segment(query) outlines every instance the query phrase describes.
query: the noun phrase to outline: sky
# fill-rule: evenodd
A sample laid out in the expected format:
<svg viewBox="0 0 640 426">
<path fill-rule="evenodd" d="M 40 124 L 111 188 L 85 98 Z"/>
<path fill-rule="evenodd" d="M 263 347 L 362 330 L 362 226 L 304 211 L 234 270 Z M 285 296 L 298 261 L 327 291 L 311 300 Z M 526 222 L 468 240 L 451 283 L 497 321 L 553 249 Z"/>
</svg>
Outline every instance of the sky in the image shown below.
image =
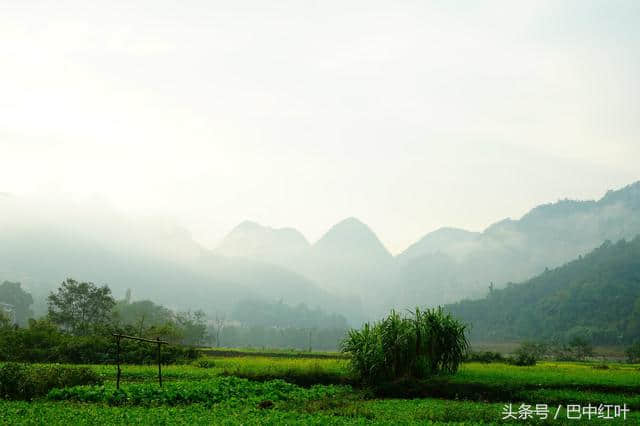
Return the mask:
<svg viewBox="0 0 640 426">
<path fill-rule="evenodd" d="M 260 1 L 72 1 L 0 0 L 0 192 L 28 197 L 59 196 L 75 200 L 100 199 L 125 215 L 167 217 L 186 227 L 200 243 L 213 248 L 236 224 L 249 219 L 273 227 L 295 227 L 313 242 L 337 221 L 353 215 L 368 224 L 392 253 L 398 253 L 425 234 L 445 225 L 479 231 L 505 217 L 517 218 L 536 205 L 565 198 L 592 199 L 640 179 L 640 2 L 632 0 L 536 1 Z"/>
</svg>

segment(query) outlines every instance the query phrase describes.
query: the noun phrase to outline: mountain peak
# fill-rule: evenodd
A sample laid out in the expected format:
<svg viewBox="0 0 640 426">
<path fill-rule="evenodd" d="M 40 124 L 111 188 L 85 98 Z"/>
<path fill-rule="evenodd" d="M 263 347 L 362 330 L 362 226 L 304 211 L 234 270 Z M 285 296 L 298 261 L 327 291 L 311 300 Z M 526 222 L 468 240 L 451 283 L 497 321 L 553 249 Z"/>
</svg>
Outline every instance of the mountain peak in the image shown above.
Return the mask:
<svg viewBox="0 0 640 426">
<path fill-rule="evenodd" d="M 347 229 L 356 231 L 359 230 L 365 231 L 372 232 L 368 226 L 358 219 L 354 217 L 349 217 L 342 220 L 333 226 L 331 229 L 343 229 L 347 230 Z"/>
<path fill-rule="evenodd" d="M 268 229 L 268 227 L 263 226 L 256 222 L 248 220 L 244 220 L 233 229 L 232 232 L 239 230 L 245 231 L 256 230 Z"/>
<path fill-rule="evenodd" d="M 334 251 L 334 250 L 351 253 L 362 253 L 363 257 L 371 255 L 385 257 L 391 257 L 391 255 L 380 241 L 374 232 L 368 226 L 358 219 L 354 217 L 349 217 L 339 222 L 332 227 L 315 243 L 314 248 L 321 251 Z"/>
<path fill-rule="evenodd" d="M 218 254 L 231 257 L 244 257 L 254 259 L 271 261 L 279 264 L 282 259 L 297 255 L 308 248 L 309 244 L 305 237 L 298 231 L 292 228 L 273 228 L 265 226 L 253 221 L 245 220 L 234 228 L 223 240 L 216 250 Z"/>
</svg>

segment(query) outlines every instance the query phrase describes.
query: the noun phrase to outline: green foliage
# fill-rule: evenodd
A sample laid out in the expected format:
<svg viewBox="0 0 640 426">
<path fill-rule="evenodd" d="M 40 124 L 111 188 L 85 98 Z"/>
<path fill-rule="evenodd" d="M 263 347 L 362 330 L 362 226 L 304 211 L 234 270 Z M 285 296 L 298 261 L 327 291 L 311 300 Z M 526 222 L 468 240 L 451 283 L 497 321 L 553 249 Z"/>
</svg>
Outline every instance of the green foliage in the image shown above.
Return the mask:
<svg viewBox="0 0 640 426">
<path fill-rule="evenodd" d="M 508 363 L 518 366 L 532 366 L 536 365 L 537 360 L 535 355 L 531 353 L 525 348 L 521 347 L 516 352 L 513 357 L 507 359 Z"/>
<path fill-rule="evenodd" d="M 155 384 L 125 384 L 118 390 L 111 386 L 83 386 L 55 389 L 48 393 L 47 399 L 58 400 L 99 403 L 105 403 L 111 405 L 172 405 L 201 403 L 211 405 L 223 402 L 242 400 L 243 405 L 252 400 L 255 404 L 263 400 L 276 401 L 296 400 L 324 397 L 332 397 L 349 390 L 345 386 L 316 386 L 306 389 L 286 382 L 282 380 L 273 380 L 262 382 L 257 382 L 235 377 L 219 377 L 209 380 L 194 382 L 170 382 L 161 388 Z"/>
<path fill-rule="evenodd" d="M 87 367 L 55 365 L 36 365 L 12 363 L 8 363 L 0 366 L 0 398 L 29 400 L 35 397 L 42 396 L 54 388 L 63 388 L 68 386 L 91 385 L 97 385 L 102 383 L 101 377 L 94 371 Z"/>
<path fill-rule="evenodd" d="M 493 291 L 483 300 L 463 301 L 446 307 L 450 312 L 473 326 L 471 339 L 489 341 L 533 339 L 548 341 L 570 341 L 575 335 L 585 337 L 597 344 L 613 344 L 630 343 L 640 338 L 640 235 L 631 241 L 622 240 L 615 244 L 608 242 L 586 255 L 563 266 L 546 272 L 524 283 Z"/>
<path fill-rule="evenodd" d="M 193 312 L 189 311 L 176 314 L 176 322 L 182 334 L 182 343 L 188 345 L 200 345 L 204 344 L 207 336 L 206 316 L 204 312 L 200 310 Z"/>
<path fill-rule="evenodd" d="M 467 327 L 439 309 L 422 311 L 417 308 L 404 318 L 394 311 L 384 319 L 373 324 L 366 323 L 361 330 L 351 329 L 342 345 L 342 351 L 350 354 L 353 371 L 366 383 L 375 383 L 402 378 L 423 378 L 442 373 L 455 373 L 469 346 L 465 334 Z"/>
<path fill-rule="evenodd" d="M 113 310 L 113 319 L 116 326 L 125 330 L 129 334 L 141 337 L 153 338 L 160 337 L 164 340 L 174 343 L 179 343 L 187 345 L 204 345 L 208 339 L 207 332 L 206 316 L 202 310 L 175 313 L 167 308 L 147 300 L 130 302 L 131 295 L 128 291 L 128 299 L 118 301 Z"/>
<path fill-rule="evenodd" d="M 375 389 L 361 389 L 348 386 L 313 386 L 306 388 L 266 378 L 266 373 L 281 377 L 294 368 L 309 376 L 319 364 L 324 371 L 340 364 L 340 374 L 347 374 L 346 361 L 333 359 L 270 358 L 262 356 L 244 357 L 214 358 L 214 368 L 203 369 L 193 365 L 170 366 L 163 370 L 170 378 L 161 389 L 155 381 L 157 370 L 150 366 L 125 366 L 123 372 L 144 383 L 123 383 L 121 393 L 115 390 L 113 366 L 91 366 L 94 370 L 108 380 L 104 386 L 79 386 L 50 391 L 46 399 L 30 402 L 0 400 L 0 424 L 96 424 L 212 424 L 431 424 L 498 424 L 505 401 L 512 401 L 516 409 L 520 402 L 542 401 L 552 407 L 570 404 L 626 404 L 631 410 L 626 419 L 632 424 L 640 422 L 640 373 L 635 366 L 611 363 L 609 371 L 594 370 L 590 363 L 542 362 L 530 367 L 521 367 L 500 363 L 465 363 L 456 375 L 378 385 Z M 242 380 L 235 377 L 218 377 L 222 368 L 225 372 L 250 375 L 261 380 Z M 388 395 L 396 398 L 377 398 L 379 388 L 389 391 Z M 566 418 L 566 412 L 560 411 L 558 422 Z M 399 384 L 395 390 L 383 386 Z"/>
<path fill-rule="evenodd" d="M 14 316 L 13 321 L 17 324 L 24 326 L 33 314 L 30 307 L 33 303 L 33 299 L 30 293 L 25 292 L 21 287 L 20 283 L 5 281 L 0 286 L 0 303 L 11 305 L 13 309 Z M 2 307 L 0 307 L 0 315 L 2 312 Z"/>
<path fill-rule="evenodd" d="M 123 326 L 127 325 L 131 326 L 140 331 L 149 327 L 162 325 L 173 320 L 173 312 L 164 306 L 158 305 L 151 301 L 146 300 L 131 302 L 126 299 L 117 302 L 113 309 L 114 321 L 118 324 Z"/>
<path fill-rule="evenodd" d="M 108 286 L 99 287 L 89 282 L 78 282 L 68 277 L 61 285 L 56 292 L 52 292 L 48 298 L 48 315 L 52 322 L 75 335 L 87 335 L 95 330 L 108 324 L 111 318 L 111 311 L 115 305 L 115 301 L 111 295 L 111 291 Z"/>
<path fill-rule="evenodd" d="M 0 361 L 29 362 L 93 363 L 115 363 L 115 345 L 113 337 L 106 335 L 96 335 L 76 336 L 61 332 L 57 326 L 46 320 L 31 320 L 28 329 L 0 328 Z M 123 339 L 121 343 L 121 360 L 125 363 L 140 364 L 156 362 L 156 346 Z M 164 363 L 188 362 L 197 358 L 199 354 L 195 349 L 178 345 L 165 345 L 162 350 L 162 359 Z"/>
</svg>

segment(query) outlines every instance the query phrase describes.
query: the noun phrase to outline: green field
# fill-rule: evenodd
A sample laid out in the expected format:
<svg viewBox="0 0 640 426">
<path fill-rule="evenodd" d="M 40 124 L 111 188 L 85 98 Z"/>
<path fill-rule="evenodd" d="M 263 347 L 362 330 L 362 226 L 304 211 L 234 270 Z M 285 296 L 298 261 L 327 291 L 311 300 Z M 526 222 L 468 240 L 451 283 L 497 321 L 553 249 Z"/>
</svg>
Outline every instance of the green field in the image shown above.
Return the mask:
<svg viewBox="0 0 640 426">
<path fill-rule="evenodd" d="M 545 362 L 529 368 L 500 364 L 465 363 L 455 376 L 437 378 L 422 382 L 398 382 L 374 389 L 358 388 L 350 377 L 348 360 L 330 357 L 269 356 L 244 353 L 231 356 L 207 356 L 189 365 L 163 366 L 164 387 L 157 386 L 157 366 L 123 366 L 121 390 L 115 388 L 116 368 L 110 365 L 89 366 L 105 378 L 104 386 L 83 386 L 53 390 L 47 395 L 30 402 L 0 400 L 0 424 L 319 424 L 493 424 L 502 424 L 504 404 L 511 403 L 515 412 L 523 402 L 530 405 L 548 404 L 549 414 L 546 422 L 536 418 L 513 423 L 576 424 L 576 420 L 567 420 L 566 405 L 573 404 L 597 406 L 601 404 L 628 405 L 627 424 L 640 424 L 640 366 L 612 363 L 604 370 L 600 364 Z M 622 419 L 598 419 L 594 417 L 588 424 L 622 424 Z M 551 419 L 561 405 L 556 420 Z"/>
</svg>

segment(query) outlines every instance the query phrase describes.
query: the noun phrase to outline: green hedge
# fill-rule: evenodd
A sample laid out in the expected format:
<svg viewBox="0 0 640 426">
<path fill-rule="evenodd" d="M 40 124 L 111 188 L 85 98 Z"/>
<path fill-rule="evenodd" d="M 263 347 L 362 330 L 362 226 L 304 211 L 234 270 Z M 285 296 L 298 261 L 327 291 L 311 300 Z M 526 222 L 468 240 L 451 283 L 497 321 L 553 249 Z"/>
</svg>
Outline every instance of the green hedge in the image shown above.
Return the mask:
<svg viewBox="0 0 640 426">
<path fill-rule="evenodd" d="M 97 385 L 102 384 L 102 378 L 94 371 L 86 367 L 71 366 L 54 364 L 50 365 L 37 365 L 14 363 L 8 363 L 0 366 L 0 398 L 7 399 L 30 400 L 36 397 L 46 395 L 51 389 L 83 385 Z"/>
</svg>

